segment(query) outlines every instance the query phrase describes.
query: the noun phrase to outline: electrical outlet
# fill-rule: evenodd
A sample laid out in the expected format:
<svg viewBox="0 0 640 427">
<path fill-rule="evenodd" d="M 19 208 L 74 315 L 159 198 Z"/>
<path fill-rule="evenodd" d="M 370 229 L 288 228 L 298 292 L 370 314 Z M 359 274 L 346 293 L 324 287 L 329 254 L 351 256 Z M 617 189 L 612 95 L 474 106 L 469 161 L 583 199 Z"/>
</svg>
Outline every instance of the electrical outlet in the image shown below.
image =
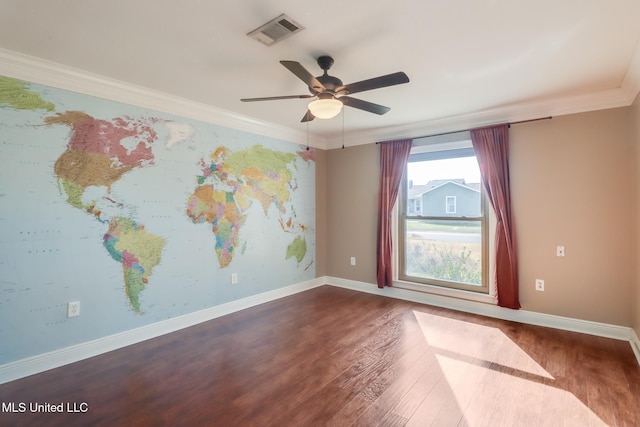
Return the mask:
<svg viewBox="0 0 640 427">
<path fill-rule="evenodd" d="M 544 280 L 540 279 L 536 279 L 535 282 L 535 289 L 538 291 L 544 291 Z"/>
<path fill-rule="evenodd" d="M 565 255 L 565 247 L 560 245 L 558 246 L 557 247 L 557 256 L 560 257 L 564 257 Z"/>
<path fill-rule="evenodd" d="M 238 278 L 237 273 L 232 273 L 231 278 L 231 284 L 237 284 L 238 282 Z"/>
<path fill-rule="evenodd" d="M 351 266 L 355 266 L 356 264 L 356 257 L 351 257 L 350 260 L 350 264 Z"/>
<path fill-rule="evenodd" d="M 80 315 L 80 304 L 79 300 L 74 302 L 69 302 L 68 304 L 67 317 L 75 317 Z"/>
</svg>

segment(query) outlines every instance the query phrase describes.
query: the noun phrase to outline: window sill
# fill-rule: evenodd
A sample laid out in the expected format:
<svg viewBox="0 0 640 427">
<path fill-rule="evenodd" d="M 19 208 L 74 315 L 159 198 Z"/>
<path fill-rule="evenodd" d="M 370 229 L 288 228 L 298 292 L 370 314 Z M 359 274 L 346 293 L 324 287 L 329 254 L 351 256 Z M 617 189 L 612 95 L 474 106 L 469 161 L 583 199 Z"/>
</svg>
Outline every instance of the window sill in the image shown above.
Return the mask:
<svg viewBox="0 0 640 427">
<path fill-rule="evenodd" d="M 393 286 L 400 289 L 415 291 L 435 295 L 470 301 L 496 305 L 496 300 L 495 296 L 487 294 L 462 290 L 445 288 L 437 286 L 416 283 L 398 280 L 394 280 Z"/>
</svg>

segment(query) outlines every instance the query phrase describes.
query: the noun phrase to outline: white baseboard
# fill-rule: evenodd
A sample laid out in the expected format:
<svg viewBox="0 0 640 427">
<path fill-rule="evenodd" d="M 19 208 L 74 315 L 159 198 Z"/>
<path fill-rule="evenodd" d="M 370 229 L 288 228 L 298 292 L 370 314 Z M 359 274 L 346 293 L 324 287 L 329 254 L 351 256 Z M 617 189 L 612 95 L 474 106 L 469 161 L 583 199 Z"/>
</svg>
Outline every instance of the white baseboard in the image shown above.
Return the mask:
<svg viewBox="0 0 640 427">
<path fill-rule="evenodd" d="M 387 287 L 380 289 L 374 284 L 332 277 L 327 277 L 326 282 L 331 285 L 383 296 L 406 300 L 495 318 L 529 324 L 582 333 L 632 342 L 632 328 L 583 320 L 521 310 L 513 310 L 486 303 L 449 297 L 393 287 Z"/>
<path fill-rule="evenodd" d="M 326 284 L 362 292 L 452 309 L 501 319 L 606 337 L 630 342 L 632 348 L 640 365 L 640 340 L 632 328 L 594 322 L 520 310 L 512 310 L 485 303 L 397 288 L 389 288 L 379 289 L 375 284 L 325 276 L 238 300 L 102 338 L 20 360 L 0 366 L 0 384 L 8 382 L 59 367 L 150 339 L 229 314 L 264 303 L 311 289 Z"/>
<path fill-rule="evenodd" d="M 639 364 L 640 364 L 640 339 L 636 333 L 632 328 L 631 333 L 631 339 L 630 341 L 632 349 L 634 353 Z"/>
<path fill-rule="evenodd" d="M 9 363 L 4 365 L 0 365 L 0 384 L 22 378 L 105 353 L 169 333 L 251 307 L 301 292 L 326 284 L 326 278 L 317 278 L 312 280 L 292 285 L 198 311 L 94 340 Z"/>
</svg>

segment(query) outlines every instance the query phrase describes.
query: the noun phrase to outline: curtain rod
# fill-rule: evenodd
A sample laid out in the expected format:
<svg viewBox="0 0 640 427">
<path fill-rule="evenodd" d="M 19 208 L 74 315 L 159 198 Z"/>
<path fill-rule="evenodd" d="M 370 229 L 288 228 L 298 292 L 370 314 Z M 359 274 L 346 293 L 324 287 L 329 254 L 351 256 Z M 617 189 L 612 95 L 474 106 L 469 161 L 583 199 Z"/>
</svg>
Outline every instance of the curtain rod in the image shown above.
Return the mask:
<svg viewBox="0 0 640 427">
<path fill-rule="evenodd" d="M 412 138 L 413 139 L 418 139 L 432 137 L 447 135 L 453 134 L 461 132 L 467 132 L 473 129 L 463 129 L 459 130 L 428 135 L 421 136 Z M 531 122 L 544 120 L 548 120 L 553 118 L 552 116 L 544 117 L 520 121 L 507 123 L 507 126 L 510 127 L 513 125 Z M 376 142 L 377 145 L 382 142 Z"/>
</svg>

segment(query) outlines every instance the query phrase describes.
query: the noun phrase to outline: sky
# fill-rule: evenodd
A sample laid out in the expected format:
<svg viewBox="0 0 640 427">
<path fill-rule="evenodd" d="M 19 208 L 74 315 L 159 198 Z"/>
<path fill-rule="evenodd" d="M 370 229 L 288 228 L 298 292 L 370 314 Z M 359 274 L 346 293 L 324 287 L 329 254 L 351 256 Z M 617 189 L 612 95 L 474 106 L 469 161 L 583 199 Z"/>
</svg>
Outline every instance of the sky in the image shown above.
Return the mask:
<svg viewBox="0 0 640 427">
<path fill-rule="evenodd" d="M 437 160 L 422 162 L 410 162 L 408 165 L 408 179 L 413 181 L 413 185 L 422 185 L 433 179 L 455 179 L 464 178 L 466 183 L 479 183 L 481 179 L 476 157 L 465 157 L 463 158 L 456 158 Z"/>
</svg>

